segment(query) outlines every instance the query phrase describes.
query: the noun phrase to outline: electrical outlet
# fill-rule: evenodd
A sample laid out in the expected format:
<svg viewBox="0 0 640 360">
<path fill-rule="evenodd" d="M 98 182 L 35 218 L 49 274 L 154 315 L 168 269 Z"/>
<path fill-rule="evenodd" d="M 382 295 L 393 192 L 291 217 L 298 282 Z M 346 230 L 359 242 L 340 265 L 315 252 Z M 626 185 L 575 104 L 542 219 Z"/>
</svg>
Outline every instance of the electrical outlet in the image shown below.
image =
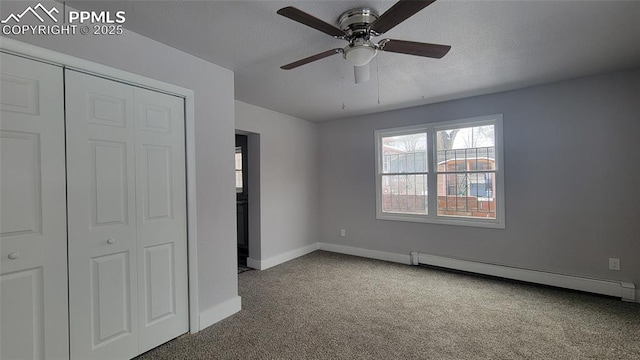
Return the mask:
<svg viewBox="0 0 640 360">
<path fill-rule="evenodd" d="M 609 269 L 619 271 L 620 269 L 620 259 L 618 258 L 609 258 Z"/>
<path fill-rule="evenodd" d="M 341 229 L 340 231 L 340 235 L 341 237 L 345 237 L 346 235 L 346 231 L 345 229 Z"/>
</svg>

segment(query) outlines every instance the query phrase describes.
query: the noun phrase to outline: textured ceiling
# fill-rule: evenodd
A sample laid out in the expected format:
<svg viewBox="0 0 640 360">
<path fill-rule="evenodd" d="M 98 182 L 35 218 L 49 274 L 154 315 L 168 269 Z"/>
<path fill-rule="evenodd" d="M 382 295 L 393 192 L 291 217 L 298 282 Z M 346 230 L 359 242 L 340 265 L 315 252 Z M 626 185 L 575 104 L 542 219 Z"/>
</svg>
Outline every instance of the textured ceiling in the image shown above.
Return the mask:
<svg viewBox="0 0 640 360">
<path fill-rule="evenodd" d="M 346 43 L 276 14 L 279 8 L 292 5 L 330 23 L 335 23 L 342 12 L 355 7 L 366 6 L 383 13 L 396 1 L 74 1 L 67 1 L 71 6 L 83 9 L 127 11 L 125 28 L 235 71 L 235 99 L 311 121 L 321 121 L 483 94 L 640 66 L 640 1 L 453 1 L 439 0 L 382 36 L 392 38 L 451 45 L 453 49 L 441 60 L 381 52 L 371 63 L 371 81 L 354 84 L 353 69 L 339 54 L 289 71 L 278 69 L 282 65 L 336 47 L 343 47 Z"/>
</svg>

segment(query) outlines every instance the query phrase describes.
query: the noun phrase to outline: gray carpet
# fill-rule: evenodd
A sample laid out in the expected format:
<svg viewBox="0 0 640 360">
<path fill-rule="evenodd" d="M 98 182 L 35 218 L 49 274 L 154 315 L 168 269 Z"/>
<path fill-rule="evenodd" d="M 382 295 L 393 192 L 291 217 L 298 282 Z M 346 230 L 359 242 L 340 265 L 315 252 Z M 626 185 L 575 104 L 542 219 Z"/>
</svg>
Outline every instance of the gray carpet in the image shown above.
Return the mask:
<svg viewBox="0 0 640 360">
<path fill-rule="evenodd" d="M 264 271 L 250 271 L 239 275 L 239 291 L 242 298 L 242 311 L 194 335 L 183 336 L 142 355 L 140 359 L 571 359 L 640 359 L 640 305 L 588 294 L 420 267 L 416 267 L 318 251 Z"/>
<path fill-rule="evenodd" d="M 254 269 L 247 267 L 249 266 L 239 265 L 238 266 L 238 274 L 240 274 L 244 272 L 253 270 Z"/>
</svg>

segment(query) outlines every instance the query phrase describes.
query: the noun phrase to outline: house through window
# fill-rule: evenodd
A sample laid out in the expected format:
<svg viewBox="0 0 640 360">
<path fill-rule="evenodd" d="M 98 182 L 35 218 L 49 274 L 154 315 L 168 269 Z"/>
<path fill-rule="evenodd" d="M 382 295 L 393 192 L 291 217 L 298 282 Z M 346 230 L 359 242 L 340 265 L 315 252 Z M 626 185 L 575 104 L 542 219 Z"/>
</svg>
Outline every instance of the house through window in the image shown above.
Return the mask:
<svg viewBox="0 0 640 360">
<path fill-rule="evenodd" d="M 376 131 L 377 215 L 378 219 L 413 221 L 504 228 L 504 205 L 501 138 L 502 130 L 502 115 L 491 116 Z"/>
</svg>

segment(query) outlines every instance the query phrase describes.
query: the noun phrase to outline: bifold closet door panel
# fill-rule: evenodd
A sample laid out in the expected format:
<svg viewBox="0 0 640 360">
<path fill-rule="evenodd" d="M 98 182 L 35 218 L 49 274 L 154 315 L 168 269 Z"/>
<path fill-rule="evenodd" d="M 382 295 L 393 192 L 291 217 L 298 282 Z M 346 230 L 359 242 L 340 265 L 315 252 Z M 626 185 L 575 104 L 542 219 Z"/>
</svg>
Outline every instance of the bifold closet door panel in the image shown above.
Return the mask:
<svg viewBox="0 0 640 360">
<path fill-rule="evenodd" d="M 184 118 L 184 102 L 181 98 L 144 89 L 136 88 L 134 92 L 136 127 L 135 139 L 136 145 L 136 173 L 138 279 L 139 288 L 138 295 L 139 304 L 140 352 L 144 352 L 176 337 L 188 331 L 187 264 L 186 225 L 186 190 L 185 167 Z"/>
<path fill-rule="evenodd" d="M 69 224 L 69 292 L 72 359 L 128 359 L 138 354 L 138 288 L 136 240 L 137 233 L 135 179 L 135 114 L 133 100 L 134 90 L 132 86 L 73 71 L 66 70 L 65 74 L 66 108 L 68 200 Z"/>
<path fill-rule="evenodd" d="M 140 324 L 140 352 L 144 352 L 189 331 L 187 291 L 187 251 L 185 157 L 184 132 L 184 102 L 181 98 L 144 89 L 136 88 L 134 94 L 136 117 L 136 189 L 138 232 L 138 297 Z"/>
<path fill-rule="evenodd" d="M 0 199 L 0 359 L 68 359 L 67 239 L 66 228 L 65 167 L 63 88 L 63 70 L 59 67 L 11 55 L 0 53 L 1 70 L 0 83 Z"/>
</svg>

